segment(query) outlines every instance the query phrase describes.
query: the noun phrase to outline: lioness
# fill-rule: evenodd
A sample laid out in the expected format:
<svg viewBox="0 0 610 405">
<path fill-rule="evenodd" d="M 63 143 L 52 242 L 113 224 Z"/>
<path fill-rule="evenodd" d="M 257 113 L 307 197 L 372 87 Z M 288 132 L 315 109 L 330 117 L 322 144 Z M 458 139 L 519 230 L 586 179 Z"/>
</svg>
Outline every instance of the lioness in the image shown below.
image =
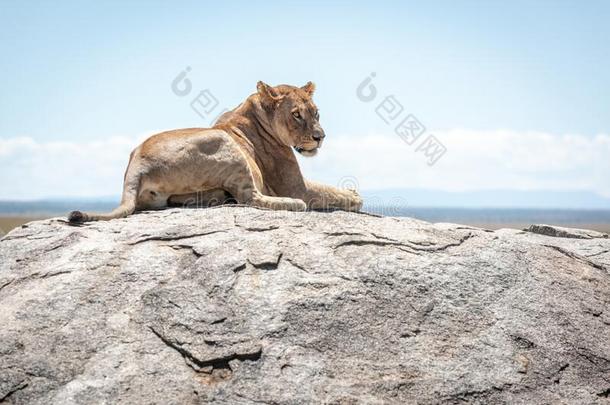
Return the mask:
<svg viewBox="0 0 610 405">
<path fill-rule="evenodd" d="M 193 128 L 168 131 L 151 136 L 132 152 L 125 176 L 121 205 L 108 214 L 89 214 L 74 210 L 69 216 L 69 222 L 82 222 L 126 217 L 138 210 L 157 209 L 190 201 L 196 196 L 200 203 L 211 205 L 231 197 L 239 203 L 278 210 L 337 209 L 356 211 L 361 210 L 362 200 L 355 191 L 340 189 L 306 180 L 302 175 L 292 148 L 304 156 L 314 156 L 322 144 L 325 134 L 320 125 L 318 110 L 312 99 L 315 86 L 311 81 L 302 87 L 283 85 L 273 87 L 258 81 L 257 91 L 236 108 L 222 115 L 212 129 Z"/>
</svg>

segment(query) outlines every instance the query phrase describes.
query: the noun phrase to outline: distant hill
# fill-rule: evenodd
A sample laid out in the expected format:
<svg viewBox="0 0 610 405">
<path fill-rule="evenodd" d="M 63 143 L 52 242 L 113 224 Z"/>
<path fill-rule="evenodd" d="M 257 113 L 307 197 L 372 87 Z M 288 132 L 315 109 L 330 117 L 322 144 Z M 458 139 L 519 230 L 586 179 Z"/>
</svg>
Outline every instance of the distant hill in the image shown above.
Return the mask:
<svg viewBox="0 0 610 405">
<path fill-rule="evenodd" d="M 0 215 L 17 216 L 48 216 L 63 215 L 73 210 L 96 211 L 105 211 L 113 208 L 119 203 L 119 198 L 107 197 L 109 198 L 91 199 L 51 199 L 28 201 L 4 200 L 0 200 Z"/>
<path fill-rule="evenodd" d="M 405 216 L 417 218 L 431 222 L 448 222 L 470 224 L 495 228 L 504 226 L 521 227 L 536 223 L 544 223 L 568 226 L 585 227 L 607 231 L 610 230 L 610 200 L 591 193 L 561 192 L 520 192 L 500 190 L 493 192 L 461 192 L 457 193 L 429 190 L 392 189 L 394 190 L 362 191 L 365 201 L 364 210 L 388 216 Z M 0 201 L 0 216 L 11 217 L 41 217 L 62 216 L 75 209 L 87 211 L 100 212 L 109 211 L 118 205 L 120 198 L 110 196 L 101 198 L 63 199 L 57 198 L 33 201 Z"/>
<path fill-rule="evenodd" d="M 473 208 L 523 208 L 546 209 L 610 209 L 610 199 L 592 192 L 570 191 L 531 191 L 497 190 L 454 192 L 420 189 L 386 189 L 382 190 L 367 190 L 362 192 L 366 202 L 373 204 L 385 203 L 400 204 L 411 207 L 450 207 Z"/>
<path fill-rule="evenodd" d="M 375 211 L 388 206 L 408 211 L 417 207 L 436 208 L 484 209 L 545 209 L 610 210 L 610 199 L 591 192 L 563 191 L 525 191 L 503 190 L 456 192 L 420 189 L 385 189 L 383 190 L 365 190 L 361 191 L 368 209 Z M 0 199 L 0 214 L 62 214 L 75 209 L 90 210 L 105 210 L 113 208 L 120 202 L 120 196 L 108 196 L 93 198 L 49 198 L 45 199 L 20 201 L 16 200 Z"/>
</svg>

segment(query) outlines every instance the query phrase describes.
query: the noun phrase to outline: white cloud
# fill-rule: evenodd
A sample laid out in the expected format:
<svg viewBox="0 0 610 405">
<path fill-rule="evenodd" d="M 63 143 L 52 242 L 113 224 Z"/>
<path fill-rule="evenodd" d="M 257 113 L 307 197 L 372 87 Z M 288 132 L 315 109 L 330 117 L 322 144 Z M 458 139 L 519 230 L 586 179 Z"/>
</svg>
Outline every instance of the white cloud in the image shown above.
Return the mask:
<svg viewBox="0 0 610 405">
<path fill-rule="evenodd" d="M 579 135 L 556 135 L 534 132 L 452 130 L 435 134 L 448 151 L 434 166 L 428 166 L 426 157 L 415 149 L 424 137 L 410 147 L 397 136 L 329 136 L 317 158 L 300 159 L 304 173 L 309 177 L 332 184 L 357 181 L 361 189 L 378 189 L 395 187 L 436 189 L 450 191 L 493 190 L 498 189 L 588 191 L 610 196 L 610 135 L 585 136 Z M 116 137 L 80 143 L 70 142 L 40 142 L 28 137 L 0 138 L 0 199 L 26 199 L 59 196 L 86 197 L 120 195 L 123 175 L 131 150 L 151 133 L 129 137 Z"/>
<path fill-rule="evenodd" d="M 372 136 L 344 136 L 329 138 L 315 159 L 301 159 L 304 172 L 315 178 L 337 184 L 343 176 L 351 176 L 357 179 L 361 189 L 377 189 L 395 187 L 436 189 L 450 191 L 495 190 L 500 189 L 519 190 L 589 191 L 610 196 L 610 135 L 598 135 L 593 137 L 578 135 L 556 135 L 534 132 L 452 130 L 434 134 L 448 150 L 434 166 L 428 166 L 426 156 L 416 148 L 425 139 L 425 134 L 411 147 L 396 135 Z"/>
<path fill-rule="evenodd" d="M 79 143 L 66 141 L 38 142 L 28 137 L 0 138 L 0 199 L 32 199 L 50 197 L 78 197 L 117 196 L 121 194 L 123 174 L 128 162 L 130 151 L 151 133 L 129 137 L 110 137 L 106 139 Z"/>
</svg>

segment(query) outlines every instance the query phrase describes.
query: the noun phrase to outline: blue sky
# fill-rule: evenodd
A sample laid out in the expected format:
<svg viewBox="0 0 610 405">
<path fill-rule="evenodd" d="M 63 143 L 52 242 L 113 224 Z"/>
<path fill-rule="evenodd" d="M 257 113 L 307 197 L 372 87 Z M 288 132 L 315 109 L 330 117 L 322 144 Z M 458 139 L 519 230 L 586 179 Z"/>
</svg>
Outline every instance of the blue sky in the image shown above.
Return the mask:
<svg viewBox="0 0 610 405">
<path fill-rule="evenodd" d="M 0 164 L 1 198 L 32 198 L 63 195 L 113 195 L 121 183 L 110 179 L 125 168 L 121 154 L 146 134 L 165 129 L 208 125 L 189 106 L 190 97 L 180 97 L 171 92 L 171 81 L 188 66 L 194 91 L 209 89 L 224 107 L 232 108 L 254 91 L 256 82 L 302 84 L 312 79 L 317 85 L 316 100 L 328 138 L 320 159 L 303 162 L 305 173 L 316 179 L 337 183 L 344 176 L 355 177 L 365 189 L 400 187 L 462 191 L 503 189 L 572 191 L 610 196 L 608 155 L 610 126 L 610 1 L 531 1 L 333 2 L 131 2 L 7 2 L 0 4 Z M 394 134 L 393 129 L 377 116 L 374 103 L 364 103 L 356 97 L 356 86 L 373 71 L 380 96 L 392 95 L 447 146 L 446 156 L 431 168 Z M 93 165 L 93 186 L 80 181 L 66 186 L 40 173 L 42 150 L 54 150 L 53 171 L 81 172 L 85 162 L 108 153 Z M 366 151 L 353 147 L 352 142 L 367 144 L 372 137 L 391 149 L 404 148 L 404 154 L 389 159 L 381 148 L 376 156 L 383 182 L 367 176 Z M 12 181 L 17 174 L 39 186 L 36 194 Z M 80 144 L 97 147 L 95 156 L 83 156 L 73 149 Z M 537 158 L 553 165 L 552 171 L 531 162 Z M 351 156 L 342 155 L 349 144 Z M 531 147 L 541 148 L 532 156 Z M 514 149 L 505 146 L 518 141 Z"/>
</svg>

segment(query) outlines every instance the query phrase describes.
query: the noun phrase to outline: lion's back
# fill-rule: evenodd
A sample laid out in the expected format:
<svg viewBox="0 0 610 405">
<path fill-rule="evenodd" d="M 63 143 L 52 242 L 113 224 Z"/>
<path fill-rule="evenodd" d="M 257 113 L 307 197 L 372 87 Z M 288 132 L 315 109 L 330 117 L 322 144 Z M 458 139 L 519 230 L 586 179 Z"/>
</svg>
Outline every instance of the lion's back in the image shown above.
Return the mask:
<svg viewBox="0 0 610 405">
<path fill-rule="evenodd" d="M 139 153 L 141 157 L 154 159 L 164 155 L 170 154 L 176 157 L 187 151 L 192 152 L 196 151 L 208 155 L 212 155 L 217 152 L 225 145 L 232 142 L 231 137 L 223 130 L 212 128 L 186 128 L 167 131 L 156 134 L 150 137 L 141 144 L 139 148 Z"/>
</svg>

